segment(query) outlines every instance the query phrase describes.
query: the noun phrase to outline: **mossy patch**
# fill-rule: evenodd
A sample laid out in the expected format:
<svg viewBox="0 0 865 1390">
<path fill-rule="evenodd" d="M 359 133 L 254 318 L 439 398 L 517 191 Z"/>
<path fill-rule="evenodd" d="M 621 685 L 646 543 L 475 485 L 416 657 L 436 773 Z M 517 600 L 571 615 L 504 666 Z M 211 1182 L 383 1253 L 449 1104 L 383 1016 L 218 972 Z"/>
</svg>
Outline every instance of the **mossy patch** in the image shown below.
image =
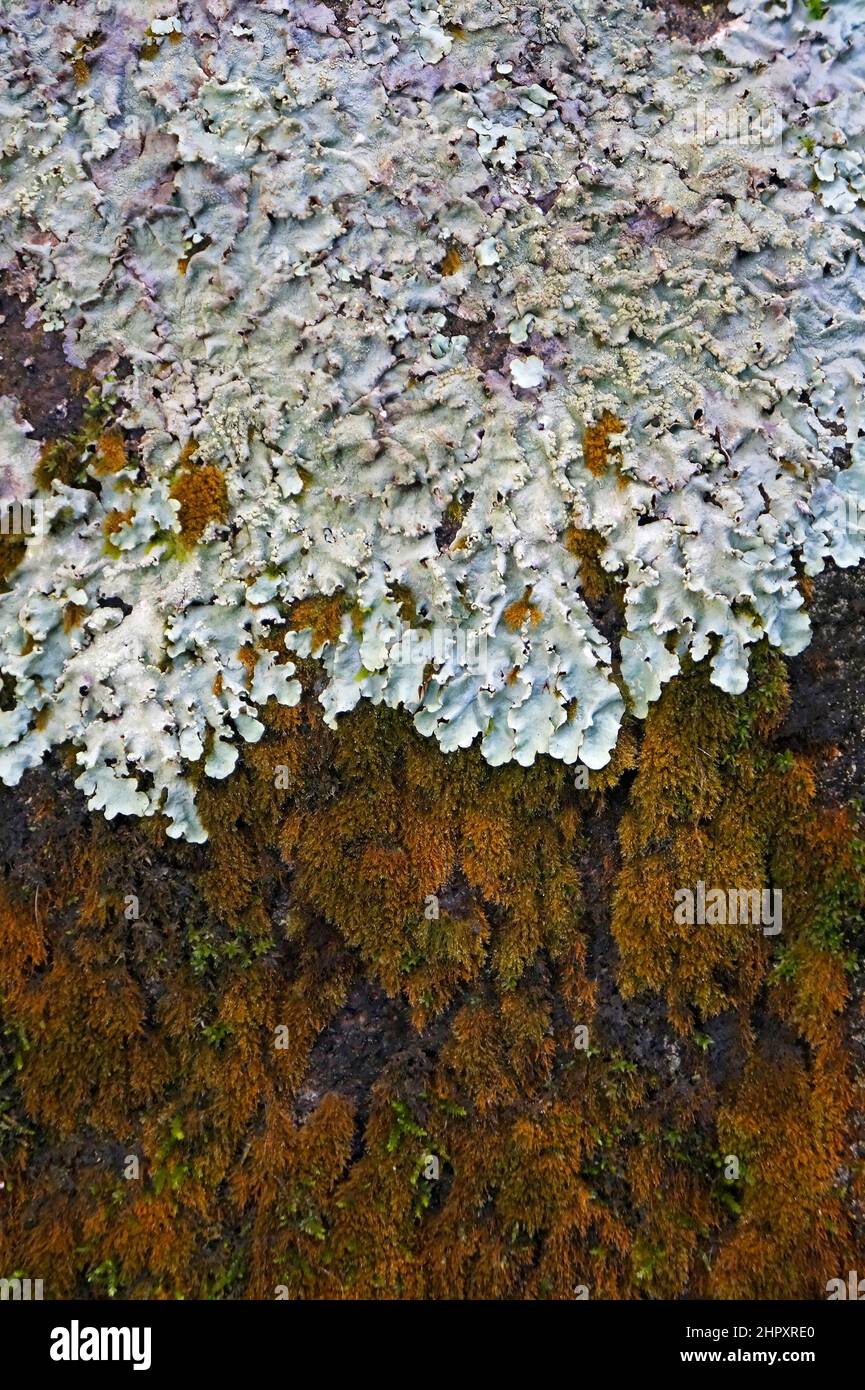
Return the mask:
<svg viewBox="0 0 865 1390">
<path fill-rule="evenodd" d="M 211 522 L 224 523 L 228 516 L 228 498 L 224 473 L 215 465 L 205 464 L 182 468 L 172 484 L 170 496 L 180 503 L 179 518 L 182 538 L 189 545 L 197 543 Z"/>
</svg>

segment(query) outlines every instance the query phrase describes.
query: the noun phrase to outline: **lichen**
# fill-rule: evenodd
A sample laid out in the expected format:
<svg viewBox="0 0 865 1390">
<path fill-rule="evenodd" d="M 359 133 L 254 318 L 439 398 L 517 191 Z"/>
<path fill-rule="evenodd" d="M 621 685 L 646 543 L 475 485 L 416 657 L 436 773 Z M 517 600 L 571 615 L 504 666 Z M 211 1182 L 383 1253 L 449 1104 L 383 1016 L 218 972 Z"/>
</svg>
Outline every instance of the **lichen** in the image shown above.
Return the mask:
<svg viewBox="0 0 865 1390">
<path fill-rule="evenodd" d="M 0 18 L 0 70 L 10 117 L 4 127 L 0 267 L 22 266 L 36 285 L 34 306 L 75 363 L 125 361 L 112 388 L 110 436 L 51 445 L 29 486 L 45 501 L 45 535 L 31 540 L 0 598 L 1 671 L 13 695 L 2 717 L 0 776 L 14 784 L 48 749 L 71 740 L 92 807 L 112 815 L 169 813 L 177 835 L 201 838 L 193 768 L 228 776 L 236 763 L 238 742 L 261 736 L 261 704 L 299 697 L 291 663 L 264 655 L 248 687 L 235 653 L 248 642 L 259 650 L 295 605 L 345 596 L 340 624 L 288 630 L 285 643 L 298 660 L 314 651 L 327 674 L 321 702 L 331 724 L 362 700 L 403 708 L 447 752 L 477 744 L 490 765 L 531 765 L 542 754 L 597 770 L 610 761 L 626 709 L 641 718 L 687 661 L 708 662 L 713 685 L 740 694 L 748 683 L 748 650 L 765 638 L 775 649 L 796 654 L 809 641 L 801 584 L 831 557 L 841 566 L 862 559 L 865 529 L 849 522 L 865 505 L 861 336 L 864 133 L 859 109 L 865 16 L 856 0 L 836 0 L 818 21 L 797 0 L 736 0 L 736 17 L 694 49 L 685 39 L 660 37 L 663 17 L 637 0 L 562 2 L 515 16 L 500 0 L 474 0 L 456 24 L 435 6 L 369 4 L 349 27 L 324 6 L 265 7 L 235 0 L 214 16 L 200 0 L 167 17 L 156 0 L 85 7 L 10 0 Z M 596 582 L 599 567 L 620 586 L 620 641 L 613 647 L 594 617 L 586 582 Z M 89 80 L 56 82 L 57 53 L 87 64 Z M 598 536 L 594 581 L 574 535 Z M 532 621 L 514 627 L 515 606 L 531 591 Z M 66 630 L 70 603 L 84 611 Z"/>
</svg>

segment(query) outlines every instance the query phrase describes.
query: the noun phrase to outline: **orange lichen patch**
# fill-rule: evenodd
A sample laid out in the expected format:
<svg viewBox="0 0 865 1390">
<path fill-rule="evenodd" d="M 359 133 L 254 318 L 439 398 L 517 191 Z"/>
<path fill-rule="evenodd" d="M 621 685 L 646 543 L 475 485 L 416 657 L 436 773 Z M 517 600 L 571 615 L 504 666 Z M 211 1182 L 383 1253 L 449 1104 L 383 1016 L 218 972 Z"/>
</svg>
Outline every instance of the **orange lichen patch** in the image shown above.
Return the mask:
<svg viewBox="0 0 865 1390">
<path fill-rule="evenodd" d="M 125 467 L 128 461 L 123 435 L 119 430 L 110 430 L 101 434 L 97 442 L 96 458 L 92 466 L 93 470 L 97 475 L 102 476 L 116 472 Z"/>
<path fill-rule="evenodd" d="M 90 77 L 90 68 L 86 61 L 82 58 L 76 58 L 72 65 L 73 78 L 76 86 L 81 87 L 85 86 L 88 82 Z"/>
<path fill-rule="evenodd" d="M 455 274 L 461 269 L 462 263 L 462 259 L 459 251 L 455 244 L 450 244 L 441 265 L 441 275 L 444 277 L 449 277 Z"/>
<path fill-rule="evenodd" d="M 512 631 L 519 631 L 528 619 L 534 627 L 541 621 L 542 611 L 531 602 L 532 590 L 530 586 L 521 597 L 506 607 L 502 615 L 505 625 Z"/>
<path fill-rule="evenodd" d="M 583 453 L 586 466 L 594 476 L 602 476 L 607 470 L 610 460 L 610 449 L 609 442 L 612 435 L 622 433 L 625 428 L 624 422 L 610 412 L 605 410 L 597 422 L 586 427 L 583 439 Z"/>
<path fill-rule="evenodd" d="M 212 693 L 216 696 L 222 695 L 223 687 L 223 674 L 221 671 L 217 673 L 212 686 Z"/>
<path fill-rule="evenodd" d="M 211 522 L 226 522 L 228 515 L 228 500 L 224 474 L 215 464 L 185 468 L 178 476 L 172 486 L 170 496 L 180 503 L 179 520 L 183 539 L 189 543 L 197 542 Z"/>
</svg>

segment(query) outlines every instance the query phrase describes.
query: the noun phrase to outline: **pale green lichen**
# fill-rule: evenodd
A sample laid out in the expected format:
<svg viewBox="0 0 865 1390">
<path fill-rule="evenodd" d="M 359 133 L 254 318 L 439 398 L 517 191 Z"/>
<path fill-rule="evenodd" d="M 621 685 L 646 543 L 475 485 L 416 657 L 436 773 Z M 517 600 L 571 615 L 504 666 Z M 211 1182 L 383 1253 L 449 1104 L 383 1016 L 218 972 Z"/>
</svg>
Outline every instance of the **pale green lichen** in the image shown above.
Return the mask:
<svg viewBox="0 0 865 1390">
<path fill-rule="evenodd" d="M 659 35 L 660 16 L 636 0 L 588 0 L 515 10 L 498 0 L 467 0 L 456 27 L 445 5 L 356 1 L 344 20 L 323 4 L 190 0 L 171 15 L 152 0 L 105 0 L 96 6 L 9 0 L 0 19 L 4 178 L 0 193 L 0 266 L 22 261 L 36 277 L 44 327 L 61 331 L 71 361 L 129 359 L 133 371 L 118 384 L 122 426 L 140 431 L 140 460 L 107 476 L 84 459 L 88 486 L 53 485 L 44 536 L 33 537 L 0 605 L 1 666 L 14 701 L 0 717 L 0 775 L 11 783 L 63 739 L 77 746 L 81 787 L 106 814 L 168 812 L 175 833 L 201 839 L 188 764 L 225 777 L 237 756 L 235 740 L 260 737 L 260 702 L 299 698 L 291 666 L 264 652 L 250 686 L 239 649 L 262 642 L 295 600 L 342 591 L 349 599 L 338 637 L 317 649 L 329 677 L 322 698 L 329 721 L 364 698 L 404 707 L 447 751 L 478 739 L 490 763 L 545 754 L 598 767 L 608 761 L 627 701 L 641 715 L 689 651 L 727 692 L 745 688 L 748 646 L 762 637 L 793 654 L 809 640 L 796 574 L 861 560 L 865 536 L 848 522 L 865 502 L 863 303 L 865 12 L 855 0 L 836 0 L 818 22 L 798 0 L 735 0 L 738 12 L 702 49 Z M 620 670 L 584 603 L 572 529 L 600 537 L 599 563 L 622 581 L 625 605 Z M 225 501 L 183 545 L 176 481 L 191 440 L 198 465 L 226 478 Z M 586 466 L 585 432 L 615 418 L 615 467 Z M 97 32 L 85 85 L 58 80 L 59 63 Z M 529 590 L 535 619 L 513 630 L 502 617 Z M 309 630 L 288 639 L 298 653 L 313 650 Z M 412 596 L 411 642 L 406 643 L 404 594 Z M 458 533 L 441 539 L 456 509 Z"/>
</svg>

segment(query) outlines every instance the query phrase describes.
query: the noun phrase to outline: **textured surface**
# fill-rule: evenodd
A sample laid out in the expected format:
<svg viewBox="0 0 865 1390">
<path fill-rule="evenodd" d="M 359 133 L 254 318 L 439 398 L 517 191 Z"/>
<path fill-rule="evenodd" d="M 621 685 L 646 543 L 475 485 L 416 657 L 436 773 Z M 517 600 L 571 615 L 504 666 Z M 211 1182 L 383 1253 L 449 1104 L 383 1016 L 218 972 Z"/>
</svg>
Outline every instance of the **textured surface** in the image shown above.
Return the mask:
<svg viewBox="0 0 865 1390">
<path fill-rule="evenodd" d="M 863 753 L 865 567 L 820 565 L 821 529 L 841 540 L 831 475 L 855 450 L 859 262 L 844 247 L 857 219 L 858 83 L 847 31 L 856 7 L 765 6 L 733 26 L 717 4 L 542 8 L 448 8 L 183 5 L 176 12 L 88 3 L 0 7 L 2 134 L 3 257 L 0 344 L 1 495 L 53 496 L 49 534 L 0 537 L 7 775 L 22 778 L 0 795 L 0 1274 L 44 1280 L 45 1298 L 820 1299 L 861 1264 L 865 1240 L 865 866 Z M 569 565 L 569 605 L 610 644 L 599 686 L 637 704 L 622 675 L 662 588 L 673 625 L 663 650 L 682 665 L 640 720 L 608 708 L 612 758 L 585 780 L 553 756 L 488 765 L 509 729 L 526 759 L 535 694 L 468 746 L 445 752 L 389 702 L 415 648 L 360 591 L 384 556 L 381 578 L 403 622 L 431 633 L 431 665 L 481 659 L 482 648 L 447 636 L 488 625 L 488 652 L 514 642 L 506 690 L 554 665 L 548 597 Z M 783 660 L 766 636 L 749 648 L 747 689 L 719 690 L 725 659 L 692 661 L 677 612 L 733 568 L 747 595 L 714 594 L 716 620 L 769 625 L 772 574 L 785 647 L 807 609 L 815 639 Z M 699 143 L 673 168 L 660 133 L 688 83 L 735 112 L 753 55 L 759 106 L 769 85 L 791 122 L 779 157 L 710 137 L 719 110 L 694 98 L 681 122 Z M 698 881 L 783 894 L 783 932 L 767 937 L 748 921 L 691 927 L 672 912 L 677 891 Z M 341 225 L 327 246 L 291 259 L 290 241 L 332 215 Z M 656 425 L 645 412 L 651 336 L 674 308 L 679 321 L 657 340 Z M 792 581 L 783 525 L 792 496 L 803 529 Z M 703 389 L 700 420 L 676 415 L 688 375 Z M 528 132 L 492 147 L 469 117 Z M 628 534 L 659 549 L 611 569 Z M 571 310 L 540 297 L 570 277 L 580 281 Z M 764 315 L 775 325 L 773 360 L 756 365 Z M 442 693 L 425 665 L 421 728 Z M 433 555 L 396 563 L 414 515 L 417 547 Z M 668 180 L 680 211 L 668 215 L 649 175 Z M 675 507 L 708 522 L 702 549 Z M 703 324 L 714 335 L 690 358 L 683 344 Z M 475 575 L 496 574 L 500 597 L 488 603 Z M 383 351 L 368 388 L 350 374 Z M 79 159 L 88 129 L 109 152 Z M 717 208 L 702 203 L 710 178 L 724 183 Z M 553 496 L 556 526 L 531 528 Z M 691 296 L 680 277 L 692 265 L 704 276 Z M 586 652 L 568 618 L 575 672 Z M 443 129 L 456 155 L 439 174 Z M 338 177 L 360 185 L 327 203 Z M 782 393 L 783 372 L 811 383 Z"/>
<path fill-rule="evenodd" d="M 731 697 L 708 685 L 705 663 L 668 684 L 624 757 L 625 729 L 604 786 L 578 793 L 560 761 L 489 768 L 476 748 L 444 754 L 402 714 L 363 702 L 332 729 L 323 724 L 314 662 L 298 663 L 305 694 L 294 709 L 267 706 L 262 740 L 242 747 L 234 776 L 200 786 L 208 844 L 165 840 L 160 819 L 104 821 L 56 765 L 26 773 L 18 790 L 0 789 L 0 997 L 0 1269 L 44 1279 L 46 1298 L 414 1298 L 613 1298 L 825 1298 L 827 1282 L 862 1266 L 865 1159 L 862 1004 L 865 880 L 861 820 L 815 802 L 815 750 L 791 754 L 780 735 L 787 699 L 785 665 L 760 643 L 747 692 Z M 784 893 L 784 934 L 768 939 L 752 927 L 684 928 L 672 921 L 672 886 L 695 880 L 770 885 Z M 862 692 L 862 652 L 843 645 L 835 653 Z M 291 788 L 274 788 L 275 766 L 291 766 Z"/>
<path fill-rule="evenodd" d="M 762 636 L 791 654 L 809 640 L 796 573 L 860 559 L 863 535 L 846 524 L 865 494 L 862 441 L 863 17 L 859 5 L 838 0 L 819 22 L 799 4 L 751 4 L 696 51 L 682 39 L 656 40 L 663 18 L 632 0 L 545 9 L 471 3 L 454 23 L 433 6 L 197 3 L 172 20 L 159 4 L 49 5 L 13 0 L 0 20 L 4 129 L 0 261 L 31 280 L 45 331 L 62 333 L 70 361 L 97 363 L 104 396 L 140 443 L 108 462 L 91 448 L 46 497 L 47 534 L 32 542 L 0 605 L 3 668 L 12 693 L 1 719 L 2 775 L 11 782 L 67 738 L 79 746 L 80 786 L 105 814 L 167 812 L 175 834 L 201 839 L 188 765 L 224 778 L 237 760 L 236 740 L 261 736 L 256 710 L 270 695 L 290 705 L 300 686 L 261 644 L 292 600 L 339 593 L 337 626 L 288 639 L 298 654 L 320 654 L 330 678 L 322 697 L 329 720 L 364 697 L 406 707 L 446 751 L 480 738 L 487 761 L 531 763 L 540 751 L 598 768 L 608 760 L 627 701 L 641 716 L 688 652 L 711 661 L 713 682 L 734 693 L 747 684 L 747 647 Z M 620 667 L 583 601 L 577 538 L 596 536 L 601 566 L 621 577 L 625 607 Z M 37 451 L 12 419 L 4 406 L 3 440 L 18 492 L 26 491 Z"/>
</svg>

